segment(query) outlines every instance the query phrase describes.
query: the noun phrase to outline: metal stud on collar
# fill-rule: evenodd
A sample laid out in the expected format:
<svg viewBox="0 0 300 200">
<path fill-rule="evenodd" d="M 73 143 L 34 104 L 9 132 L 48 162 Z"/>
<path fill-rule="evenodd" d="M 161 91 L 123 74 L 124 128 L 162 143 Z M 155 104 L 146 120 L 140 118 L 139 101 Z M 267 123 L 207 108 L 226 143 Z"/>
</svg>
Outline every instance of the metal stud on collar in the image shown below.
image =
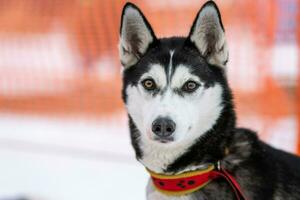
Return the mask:
<svg viewBox="0 0 300 200">
<path fill-rule="evenodd" d="M 217 161 L 216 165 L 216 169 L 219 171 L 221 171 L 221 161 L 219 161 L 221 160 Z"/>
</svg>

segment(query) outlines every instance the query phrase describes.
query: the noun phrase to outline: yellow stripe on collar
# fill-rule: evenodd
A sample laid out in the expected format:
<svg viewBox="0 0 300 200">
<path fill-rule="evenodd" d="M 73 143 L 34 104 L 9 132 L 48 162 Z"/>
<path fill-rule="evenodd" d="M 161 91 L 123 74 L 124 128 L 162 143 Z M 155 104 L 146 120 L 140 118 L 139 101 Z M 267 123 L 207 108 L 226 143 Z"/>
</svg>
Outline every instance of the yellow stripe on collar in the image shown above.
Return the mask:
<svg viewBox="0 0 300 200">
<path fill-rule="evenodd" d="M 168 175 L 156 173 L 152 171 L 147 168 L 145 169 L 150 173 L 151 177 L 153 177 L 161 179 L 170 179 L 185 178 L 197 175 L 200 175 L 211 171 L 215 169 L 215 166 L 213 165 L 211 165 L 207 167 L 209 168 L 204 169 L 200 169 L 193 171 L 184 172 L 180 174 L 170 175 L 172 174 Z"/>
</svg>

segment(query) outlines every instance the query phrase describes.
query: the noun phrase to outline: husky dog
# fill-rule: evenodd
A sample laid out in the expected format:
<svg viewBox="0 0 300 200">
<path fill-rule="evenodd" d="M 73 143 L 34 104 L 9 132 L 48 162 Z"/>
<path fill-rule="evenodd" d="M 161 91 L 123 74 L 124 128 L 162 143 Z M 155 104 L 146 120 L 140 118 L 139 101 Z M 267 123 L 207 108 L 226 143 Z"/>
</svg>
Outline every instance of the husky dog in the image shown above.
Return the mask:
<svg viewBox="0 0 300 200">
<path fill-rule="evenodd" d="M 239 184 L 241 190 L 249 200 L 263 200 L 300 199 L 300 159 L 293 155 L 276 149 L 259 140 L 256 134 L 250 130 L 236 127 L 236 116 L 233 103 L 231 90 L 228 84 L 225 71 L 229 55 L 220 13 L 216 4 L 212 1 L 208 1 L 202 7 L 196 17 L 189 33 L 188 37 L 174 37 L 158 39 L 142 12 L 133 3 L 127 3 L 124 7 L 121 21 L 119 50 L 121 62 L 123 66 L 123 83 L 122 96 L 128 112 L 131 140 L 138 160 L 149 170 L 158 174 L 173 175 L 205 168 L 209 164 L 217 162 L 232 175 Z M 237 199 L 230 185 L 223 179 L 217 179 L 212 181 L 204 187 L 187 195 L 177 196 L 167 195 L 157 190 L 150 179 L 147 188 L 147 199 L 152 200 L 227 200 Z"/>
</svg>

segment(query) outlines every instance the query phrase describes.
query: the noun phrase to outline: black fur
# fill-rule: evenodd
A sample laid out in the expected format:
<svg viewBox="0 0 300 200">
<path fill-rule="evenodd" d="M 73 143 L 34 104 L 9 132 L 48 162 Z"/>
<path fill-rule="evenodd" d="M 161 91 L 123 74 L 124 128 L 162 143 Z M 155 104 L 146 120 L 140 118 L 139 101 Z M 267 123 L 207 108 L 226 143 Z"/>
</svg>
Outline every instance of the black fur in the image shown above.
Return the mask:
<svg viewBox="0 0 300 200">
<path fill-rule="evenodd" d="M 206 60 L 199 52 L 189 38 L 177 37 L 156 39 L 149 46 L 147 51 L 135 65 L 130 67 L 123 72 L 123 84 L 122 97 L 126 104 L 127 98 L 125 89 L 130 85 L 136 85 L 143 74 L 149 70 L 148 67 L 150 63 L 160 63 L 167 71 L 170 58 L 170 50 L 175 50 L 173 57 L 173 66 L 178 66 L 178 64 L 184 64 L 189 66 L 194 74 L 198 76 L 204 81 L 205 87 L 210 87 L 217 83 L 223 87 L 223 110 L 214 127 L 198 139 L 185 153 L 166 168 L 163 170 L 167 173 L 175 173 L 187 167 L 207 163 L 214 163 L 220 160 L 223 167 L 231 173 L 238 180 L 245 195 L 250 200 L 270 200 L 289 199 L 293 200 L 300 199 L 300 159 L 296 156 L 276 149 L 259 140 L 255 133 L 247 129 L 241 129 L 236 127 L 236 118 L 233 103 L 232 93 L 227 81 L 223 68 L 216 66 L 210 65 Z M 192 194 L 194 199 L 225 200 L 235 198 L 230 187 L 225 181 L 220 179 L 212 182 L 202 189 Z M 143 158 L 143 152 L 139 145 L 139 131 L 129 115 L 130 132 L 132 144 L 135 150 L 137 159 Z M 210 0 L 205 6 L 210 5 L 217 6 Z M 221 21 L 219 10 L 218 13 L 223 30 L 224 28 Z M 150 30 L 152 30 L 149 24 L 148 25 Z M 191 32 L 195 29 L 192 27 Z"/>
</svg>

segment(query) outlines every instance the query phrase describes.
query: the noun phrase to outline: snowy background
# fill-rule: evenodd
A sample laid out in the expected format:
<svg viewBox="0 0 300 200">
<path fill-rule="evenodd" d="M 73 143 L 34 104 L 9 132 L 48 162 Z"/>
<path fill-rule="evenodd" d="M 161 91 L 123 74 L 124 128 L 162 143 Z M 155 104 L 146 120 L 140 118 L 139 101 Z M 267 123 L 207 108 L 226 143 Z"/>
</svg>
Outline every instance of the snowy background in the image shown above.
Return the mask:
<svg viewBox="0 0 300 200">
<path fill-rule="evenodd" d="M 99 122 L 90 120 L 78 119 L 61 119 L 21 116 L 22 115 L 1 114 L 0 117 L 0 188 L 0 199 L 7 199 L 18 196 L 24 196 L 39 200 L 71 200 L 94 199 L 124 199 L 124 196 L 130 195 L 130 199 L 144 199 L 144 191 L 147 180 L 147 175 L 143 167 L 135 161 L 133 152 L 129 140 L 125 115 L 116 117 L 115 123 L 103 120 Z"/>
</svg>

